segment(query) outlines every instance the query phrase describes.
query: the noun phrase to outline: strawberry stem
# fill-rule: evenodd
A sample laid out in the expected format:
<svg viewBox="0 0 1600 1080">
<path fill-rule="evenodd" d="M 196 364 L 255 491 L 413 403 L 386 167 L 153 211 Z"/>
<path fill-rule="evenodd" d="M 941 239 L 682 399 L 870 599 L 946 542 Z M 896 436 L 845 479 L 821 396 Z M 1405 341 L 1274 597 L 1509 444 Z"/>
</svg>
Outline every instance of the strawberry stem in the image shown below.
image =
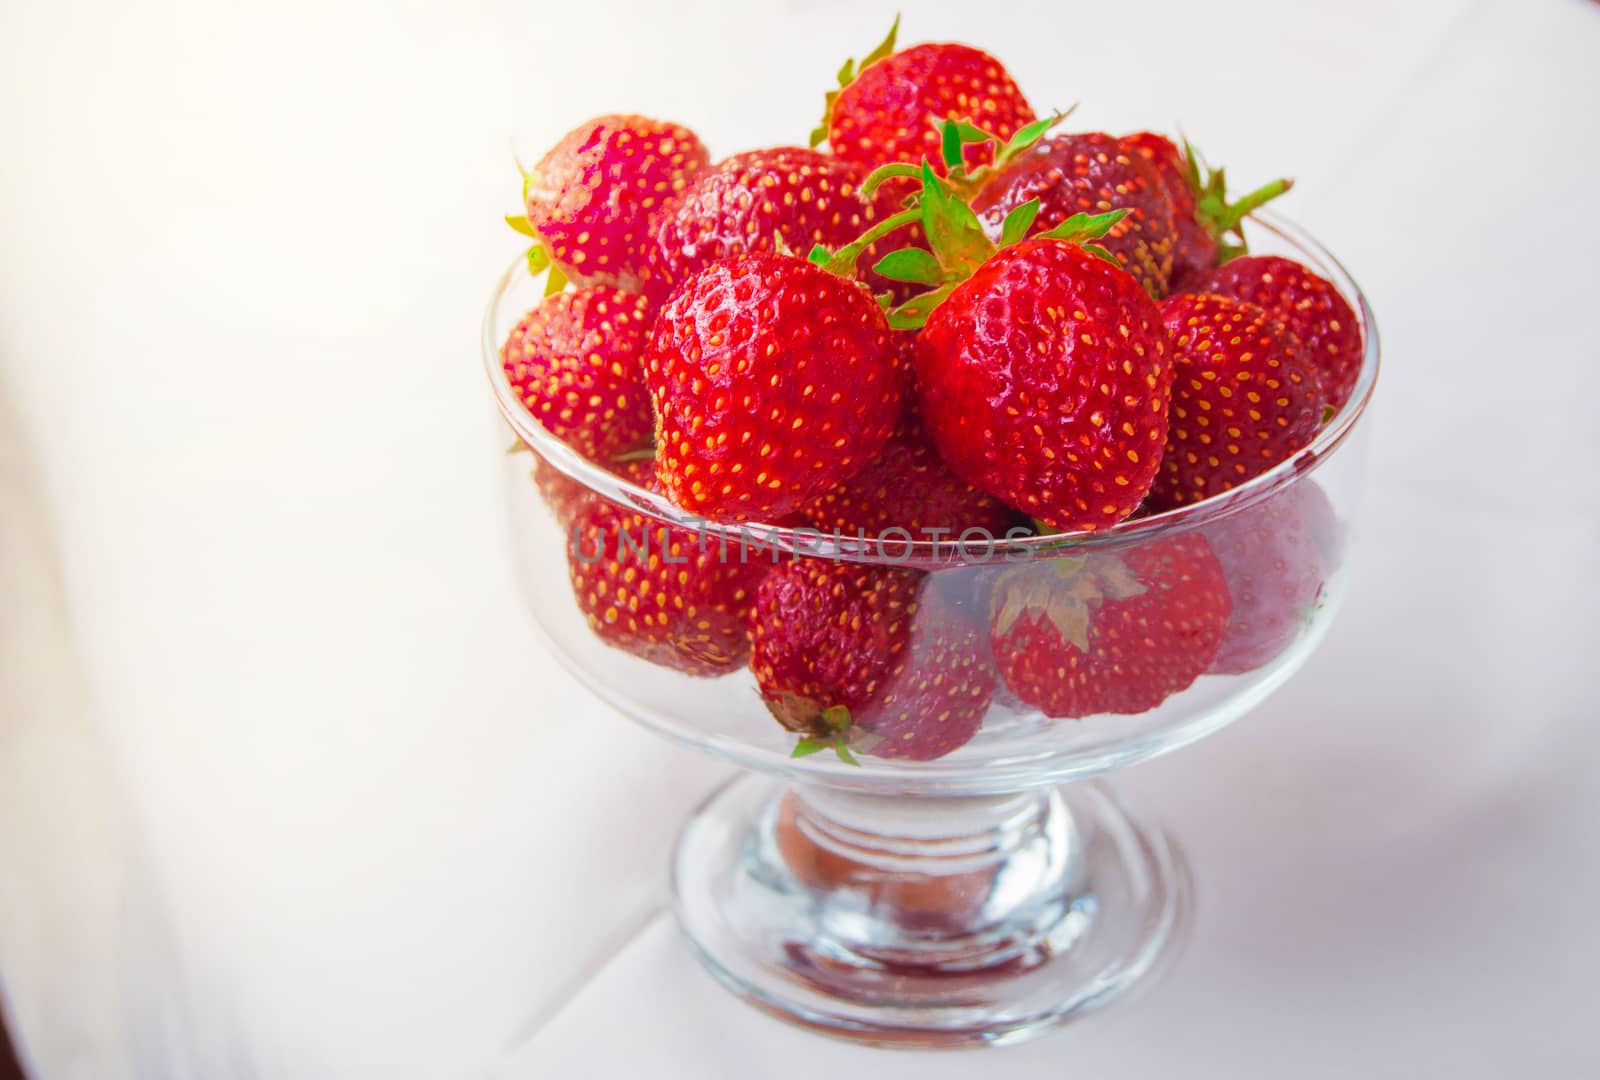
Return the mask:
<svg viewBox="0 0 1600 1080">
<path fill-rule="evenodd" d="M 1292 179 L 1282 178 L 1265 184 L 1237 200 L 1230 202 L 1227 197 L 1225 170 L 1221 168 L 1210 168 L 1196 149 L 1185 139 L 1183 143 L 1185 159 L 1184 170 L 1196 200 L 1195 219 L 1219 244 L 1219 264 L 1248 251 L 1242 228 L 1244 219 L 1256 210 L 1293 188 Z M 1237 238 L 1237 243 L 1225 242 L 1230 235 Z"/>
<path fill-rule="evenodd" d="M 852 278 L 855 274 L 857 260 L 873 243 L 898 229 L 920 221 L 922 216 L 920 208 L 911 208 L 878 222 L 850 244 L 831 252 L 822 244 L 815 245 L 808 255 L 809 261 L 838 276 Z"/>
<path fill-rule="evenodd" d="M 1268 183 L 1232 203 L 1218 199 L 1220 205 L 1213 204 L 1209 199 L 1203 203 L 1197 202 L 1197 218 L 1217 237 L 1238 230 L 1247 216 L 1266 204 L 1289 191 L 1293 186 L 1293 179 L 1283 178 Z"/>
</svg>

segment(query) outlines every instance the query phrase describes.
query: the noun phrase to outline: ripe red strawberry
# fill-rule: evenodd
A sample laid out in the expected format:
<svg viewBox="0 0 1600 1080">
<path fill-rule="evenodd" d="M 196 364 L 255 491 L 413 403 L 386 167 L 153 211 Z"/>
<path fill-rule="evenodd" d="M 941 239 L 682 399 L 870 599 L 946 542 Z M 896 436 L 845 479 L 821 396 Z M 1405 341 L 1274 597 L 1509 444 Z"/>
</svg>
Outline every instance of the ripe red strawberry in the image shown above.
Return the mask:
<svg viewBox="0 0 1600 1080">
<path fill-rule="evenodd" d="M 912 621 L 905 653 L 890 672 L 876 698 L 854 712 L 847 742 L 852 750 L 882 758 L 928 761 L 943 757 L 967 744 L 978 732 L 998 686 L 985 634 L 970 618 L 933 587 L 931 578 L 925 580 Z"/>
<path fill-rule="evenodd" d="M 650 221 L 663 203 L 709 162 L 708 153 L 693 132 L 679 125 L 634 115 L 607 115 L 591 120 L 568 133 L 524 176 L 525 219 L 511 219 L 512 226 L 532 234 L 543 245 L 544 254 L 568 279 L 581 285 L 608 285 L 638 290 L 649 253 Z"/>
<path fill-rule="evenodd" d="M 954 474 L 1056 530 L 1091 530 L 1116 523 L 1134 512 L 1151 487 L 1165 442 L 1172 379 L 1165 328 L 1153 300 L 1101 247 L 1082 247 L 1127 216 L 1126 208 L 1095 216 L 1075 214 L 1033 239 L 1021 240 L 1041 208 L 1037 199 L 1018 205 L 1001 221 L 998 252 L 971 208 L 954 194 L 963 177 L 946 183 L 925 160 L 906 215 L 918 214 L 932 251 L 902 250 L 884 257 L 875 267 L 887 276 L 931 287 L 890 312 L 890 324 L 900 329 L 922 327 L 915 344 L 916 382 L 923 426 Z M 859 242 L 827 259 L 827 266 L 843 259 Z"/>
<path fill-rule="evenodd" d="M 859 193 L 867 168 L 807 148 L 781 147 L 735 155 L 700 175 L 663 212 L 656 226 L 651 269 L 645 290 L 657 303 L 664 302 L 674 286 L 712 263 L 742 254 L 775 253 L 779 241 L 793 253 L 803 256 L 816 245 L 843 246 L 877 222 L 894 215 L 900 208 L 886 192 L 864 202 Z M 878 242 L 883 252 L 916 243 L 914 225 Z M 886 289 L 891 283 L 867 277 L 874 290 Z"/>
<path fill-rule="evenodd" d="M 711 265 L 683 283 L 659 314 L 645 356 L 646 377 L 658 418 L 656 471 L 667 494 L 683 508 L 715 520 L 777 519 L 801 507 L 856 473 L 883 449 L 901 411 L 901 379 L 885 316 L 866 289 L 797 257 L 754 255 Z"/>
<path fill-rule="evenodd" d="M 934 309 L 917 342 L 917 376 L 924 424 L 954 473 L 1056 530 L 1091 530 L 1117 523 L 1135 510 L 1154 481 L 1166 439 L 1172 374 L 1159 310 L 1132 278 L 1072 242 L 1043 236 L 1001 249 Z"/>
<path fill-rule="evenodd" d="M 1140 153 L 1123 145 L 1116 137 L 1100 133 L 1055 136 L 1042 140 L 1002 169 L 980 189 L 971 204 L 991 239 L 999 240 L 1006 215 L 1029 201 L 1038 199 L 1039 209 L 1030 229 L 1034 233 L 1047 231 L 1076 213 L 1096 214 L 1119 208 L 1130 211 L 1098 242 L 1157 299 L 1166 294 L 1172 267 L 1176 229 L 1173 204 L 1155 167 Z"/>
<path fill-rule="evenodd" d="M 1217 240 L 1196 218 L 1196 197 L 1190 181 L 1183 154 L 1169 138 L 1155 133 L 1141 132 L 1121 138 L 1125 147 L 1143 156 L 1153 167 L 1171 204 L 1174 227 L 1173 261 L 1169 277 L 1173 284 L 1187 275 L 1215 264 L 1218 249 Z"/>
<path fill-rule="evenodd" d="M 1215 673 L 1240 673 L 1260 668 L 1283 652 L 1295 639 L 1318 603 L 1328 574 L 1334 569 L 1339 524 L 1325 493 L 1312 479 L 1304 476 L 1283 492 L 1240 513 L 1221 519 L 1206 529 L 1207 538 L 1223 570 L 1231 600 L 1231 616 L 1225 640 L 1208 670 Z"/>
<path fill-rule="evenodd" d="M 578 508 L 566 537 L 569 575 L 577 603 L 595 634 L 608 644 L 661 666 L 700 676 L 721 675 L 737 668 L 748 654 L 747 622 L 756 587 L 772 565 L 762 554 L 734 545 L 724 546 L 702 534 L 674 527 L 591 494 Z"/>
<path fill-rule="evenodd" d="M 1321 424 L 1324 403 L 1317 376 L 1298 340 L 1273 316 L 1253 304 L 1212 294 L 1184 294 L 1165 300 L 1161 311 L 1171 340 L 1174 377 L 1169 426 L 1161 469 L 1147 501 L 1156 511 L 1195 502 L 1233 488 L 1292 456 L 1311 441 Z"/>
<path fill-rule="evenodd" d="M 519 321 L 501 350 L 506 376 L 531 415 L 555 435 L 589 460 L 605 463 L 618 454 L 649 445 L 654 423 L 640 359 L 649 333 L 646 300 L 640 296 L 601 286 L 551 295 Z"/>
<path fill-rule="evenodd" d="M 1184 151 L 1166 137 L 1149 131 L 1121 137 L 1121 144 L 1151 162 L 1172 205 L 1174 222 L 1173 262 L 1169 282 L 1175 290 L 1186 277 L 1217 264 L 1218 260 L 1245 252 L 1241 224 L 1250 213 L 1288 191 L 1292 186 L 1290 179 L 1275 180 L 1233 202 L 1228 202 L 1224 169 L 1207 170 L 1192 147 L 1185 144 Z M 1238 237 L 1238 244 L 1226 241 L 1230 235 Z"/>
<path fill-rule="evenodd" d="M 1190 534 L 1118 550 L 1037 562 L 1011 570 L 998 584 L 993 601 L 992 642 L 996 664 L 1005 683 L 1018 698 L 1054 718 L 1074 718 L 1106 713 L 1137 714 L 1154 708 L 1171 695 L 1189 687 L 1215 658 L 1229 622 L 1229 597 L 1221 566 L 1202 537 Z"/>
<path fill-rule="evenodd" d="M 884 757 L 931 761 L 960 747 L 976 733 L 996 686 L 979 632 L 966 617 L 926 585 L 926 574 L 894 567 L 803 559 L 774 570 L 760 585 L 751 617 L 752 669 L 767 707 L 785 727 L 804 736 L 796 755 L 833 745 L 847 761 L 851 749 Z"/>
<path fill-rule="evenodd" d="M 884 537 L 886 530 L 903 529 L 913 541 L 957 540 L 965 529 L 981 530 L 996 538 L 1003 536 L 1014 513 L 1004 503 L 962 481 L 949 470 L 918 422 L 903 422 L 876 459 L 859 472 L 802 509 L 801 516 L 809 524 L 826 533 L 873 539 Z"/>
<path fill-rule="evenodd" d="M 1317 371 L 1326 403 L 1337 410 L 1348 400 L 1359 377 L 1363 356 L 1361 329 L 1353 309 L 1333 284 L 1295 261 L 1279 256 L 1242 256 L 1183 282 L 1184 292 L 1207 292 L 1237 298 L 1260 306 L 1279 319 L 1300 340 Z"/>
<path fill-rule="evenodd" d="M 774 569 L 759 585 L 750 618 L 751 668 L 765 704 L 784 727 L 807 737 L 826 738 L 843 728 L 848 718 L 826 713 L 832 708 L 853 712 L 873 700 L 905 651 L 923 574 L 918 571 L 879 565 L 837 562 L 821 558 L 802 558 Z"/>
<path fill-rule="evenodd" d="M 886 40 L 857 67 L 852 60 L 839 72 L 840 90 L 829 92 L 823 124 L 811 135 L 813 147 L 826 138 L 834 155 L 871 167 L 894 162 L 919 163 L 925 156 L 939 163 L 941 142 L 936 122 L 949 118 L 973 124 L 1005 139 L 1035 120 L 1035 113 L 1000 62 L 985 52 L 960 44 L 924 44 L 893 52 L 898 20 Z M 968 165 L 975 167 L 990 159 L 994 151 L 987 143 L 976 143 L 965 148 Z"/>
</svg>

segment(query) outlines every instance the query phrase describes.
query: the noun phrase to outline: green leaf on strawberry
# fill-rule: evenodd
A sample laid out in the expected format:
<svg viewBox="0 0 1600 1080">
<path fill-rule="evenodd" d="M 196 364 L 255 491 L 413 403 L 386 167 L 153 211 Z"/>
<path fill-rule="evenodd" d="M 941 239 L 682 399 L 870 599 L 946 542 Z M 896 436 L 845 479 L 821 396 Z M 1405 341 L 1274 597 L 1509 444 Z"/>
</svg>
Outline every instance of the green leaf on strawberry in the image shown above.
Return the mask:
<svg viewBox="0 0 1600 1080">
<path fill-rule="evenodd" d="M 1002 224 L 1000 247 L 1007 246 L 1020 240 L 1026 236 L 1040 210 L 1040 202 L 1038 198 L 1033 198 L 1011 210 L 1006 216 Z"/>
<path fill-rule="evenodd" d="M 914 248 L 906 248 L 891 253 L 878 261 L 873 268 L 876 273 L 891 280 L 931 285 L 938 285 L 942 279 L 943 271 L 938 260 L 925 250 Z"/>
<path fill-rule="evenodd" d="M 832 748 L 839 759 L 846 764 L 859 767 L 859 762 L 847 746 L 847 738 L 852 722 L 850 711 L 845 706 L 833 706 L 822 711 L 820 718 L 823 725 L 832 733 L 831 737 L 823 738 L 804 737 L 799 740 L 791 752 L 791 758 L 801 758 Z"/>
</svg>

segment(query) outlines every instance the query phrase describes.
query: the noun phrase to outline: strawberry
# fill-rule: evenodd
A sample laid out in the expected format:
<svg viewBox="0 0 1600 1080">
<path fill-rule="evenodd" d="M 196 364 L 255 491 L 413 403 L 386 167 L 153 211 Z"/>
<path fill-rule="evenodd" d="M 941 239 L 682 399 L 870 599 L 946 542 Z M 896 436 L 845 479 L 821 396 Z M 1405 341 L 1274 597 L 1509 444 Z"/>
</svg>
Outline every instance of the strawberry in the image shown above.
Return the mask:
<svg viewBox="0 0 1600 1080">
<path fill-rule="evenodd" d="M 548 262 L 578 285 L 610 285 L 636 292 L 646 271 L 652 218 L 667 199 L 681 190 L 688 180 L 708 164 L 709 154 L 694 133 L 682 126 L 635 115 L 605 115 L 574 128 L 524 176 L 523 198 L 527 217 L 508 217 L 511 226 L 535 239 L 529 266 L 536 272 Z"/>
<path fill-rule="evenodd" d="M 518 323 L 501 349 L 505 374 L 530 414 L 558 438 L 592 461 L 605 463 L 616 455 L 650 444 L 654 423 L 640 360 L 649 331 L 645 298 L 603 285 L 549 296 Z"/>
<path fill-rule="evenodd" d="M 882 450 L 901 410 L 901 378 L 883 311 L 863 287 L 794 256 L 752 255 L 711 265 L 685 281 L 659 313 L 645 356 L 645 370 L 657 418 L 657 473 L 667 494 L 686 510 L 720 521 L 782 518 L 858 472 Z"/>
<path fill-rule="evenodd" d="M 1262 667 L 1288 648 L 1318 604 L 1325 580 L 1335 562 L 1339 524 L 1324 491 L 1311 478 L 1301 478 L 1286 490 L 1243 512 L 1220 519 L 1206 529 L 1206 536 L 1222 567 L 1231 600 L 1231 615 L 1225 640 L 1208 670 L 1221 673 L 1241 673 Z"/>
<path fill-rule="evenodd" d="M 1006 139 L 1035 120 L 1035 113 L 1000 62 L 985 52 L 960 44 L 922 44 L 895 53 L 898 17 L 885 40 L 858 65 L 849 60 L 838 74 L 839 89 L 828 93 L 824 121 L 811 135 L 813 147 L 826 139 L 835 156 L 871 167 L 894 162 L 918 162 L 928 155 L 938 161 L 941 141 L 936 121 L 952 119 L 975 125 Z M 984 163 L 994 151 L 980 142 L 966 148 L 967 162 L 974 166 Z"/>
<path fill-rule="evenodd" d="M 1362 331 L 1353 309 L 1332 283 L 1295 261 L 1279 256 L 1242 256 L 1183 282 L 1184 292 L 1212 292 L 1256 304 L 1278 318 L 1300 340 L 1316 370 L 1327 405 L 1337 410 L 1348 400 L 1359 377 L 1363 359 Z"/>
<path fill-rule="evenodd" d="M 1160 473 L 1148 497 L 1152 509 L 1161 510 L 1198 501 L 1239 485 L 1288 458 L 1310 442 L 1320 427 L 1324 404 L 1317 376 L 1298 340 L 1274 317 L 1253 304 L 1210 294 L 1184 294 L 1167 299 L 1161 309 L 1171 341 L 1174 378 L 1168 435 Z"/>
<path fill-rule="evenodd" d="M 847 761 L 854 750 L 882 757 L 930 760 L 956 750 L 977 732 L 996 683 L 977 628 L 926 583 L 926 575 L 914 570 L 809 558 L 775 569 L 759 586 L 751 616 L 752 668 L 765 703 L 783 726 L 804 736 L 795 749 L 798 757 L 831 745 Z"/>
<path fill-rule="evenodd" d="M 747 622 L 756 587 L 772 565 L 742 545 L 724 545 L 701 534 L 669 525 L 590 493 L 574 514 L 568 534 L 568 570 L 576 602 L 595 634 L 608 644 L 655 664 L 698 676 L 719 676 L 737 668 L 748 654 Z"/>
<path fill-rule="evenodd" d="M 1075 718 L 1107 713 L 1134 714 L 1147 711 L 1193 683 L 1215 658 L 1229 623 L 1230 603 L 1222 569 L 1203 537 L 1191 534 L 1114 551 L 1098 551 L 1076 557 L 1054 558 L 1013 569 L 998 583 L 993 600 L 992 643 L 997 666 L 1007 686 L 1019 699 L 1054 718 Z"/>
<path fill-rule="evenodd" d="M 1186 143 L 1182 151 L 1167 137 L 1147 131 L 1121 137 L 1120 143 L 1129 151 L 1144 157 L 1153 166 L 1173 207 L 1174 227 L 1170 281 L 1174 287 L 1189 276 L 1245 251 L 1242 223 L 1247 215 L 1291 189 L 1291 179 L 1274 180 L 1232 203 L 1227 200 L 1224 169 L 1207 169 L 1196 150 Z"/>
<path fill-rule="evenodd" d="M 801 517 L 817 529 L 850 537 L 882 538 L 887 530 L 900 529 L 915 541 L 958 540 L 965 529 L 983 530 L 990 537 L 1002 536 L 1011 522 L 1013 512 L 1004 503 L 965 483 L 950 471 L 918 423 L 904 420 L 876 459 L 859 472 L 802 509 Z"/>
<path fill-rule="evenodd" d="M 855 712 L 847 739 L 852 750 L 883 758 L 928 761 L 948 755 L 968 743 L 978 732 L 998 685 L 986 637 L 978 625 L 934 588 L 929 577 L 920 592 L 905 652 L 887 677 L 877 698 Z"/>
<path fill-rule="evenodd" d="M 1069 217 L 1047 232 L 1021 242 L 1041 207 L 1036 199 L 1014 208 L 1001 223 L 998 252 L 971 209 L 925 160 L 909 214 L 919 214 L 933 249 L 890 252 L 874 268 L 886 276 L 933 287 L 890 312 L 891 326 L 921 329 L 914 350 L 922 423 L 951 470 L 964 481 L 1059 530 L 1090 530 L 1117 523 L 1139 507 L 1155 477 L 1166 435 L 1172 376 L 1159 308 L 1103 248 L 1081 246 L 1125 218 L 1127 210 Z M 850 261 L 869 234 L 835 254 L 811 253 L 827 266 Z"/>
<path fill-rule="evenodd" d="M 674 286 L 712 263 L 741 254 L 776 252 L 779 244 L 801 255 L 817 244 L 843 245 L 875 222 L 894 215 L 899 208 L 885 192 L 865 203 L 858 195 L 867 168 L 810 149 L 781 147 L 735 155 L 700 175 L 663 212 L 655 230 L 652 264 L 645 291 L 657 302 L 664 302 Z M 912 227 L 880 242 L 886 250 L 916 242 Z M 879 279 L 870 282 L 876 290 L 891 284 Z"/>
<path fill-rule="evenodd" d="M 759 585 L 750 618 L 751 668 L 766 706 L 785 728 L 808 737 L 827 738 L 848 725 L 849 713 L 872 701 L 906 649 L 922 576 L 919 571 L 880 565 L 836 562 L 820 558 L 802 558 L 773 570 Z"/>
<path fill-rule="evenodd" d="M 996 174 L 978 192 L 971 204 L 991 238 L 998 240 L 1007 214 L 1021 205 L 1037 199 L 1040 208 L 1030 227 L 1034 233 L 1047 231 L 1074 214 L 1125 209 L 1129 211 L 1099 242 L 1155 297 L 1165 296 L 1172 267 L 1176 229 L 1173 206 L 1156 168 L 1139 152 L 1129 150 L 1111 135 L 1088 133 L 1046 138 Z"/>
</svg>

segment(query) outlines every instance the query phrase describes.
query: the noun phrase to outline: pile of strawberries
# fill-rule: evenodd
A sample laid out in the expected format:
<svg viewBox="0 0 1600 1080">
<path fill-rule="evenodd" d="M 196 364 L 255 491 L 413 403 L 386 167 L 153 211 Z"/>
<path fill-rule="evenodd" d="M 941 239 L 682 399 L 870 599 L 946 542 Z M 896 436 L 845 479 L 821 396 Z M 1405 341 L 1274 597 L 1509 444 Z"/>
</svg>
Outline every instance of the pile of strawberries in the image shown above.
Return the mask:
<svg viewBox="0 0 1600 1080">
<path fill-rule="evenodd" d="M 844 67 L 811 144 L 739 153 L 717 163 L 687 127 L 631 115 L 602 116 L 573 130 L 524 175 L 525 214 L 507 220 L 533 240 L 529 269 L 548 272 L 547 295 L 504 343 L 505 373 L 532 416 L 576 451 L 713 523 L 759 522 L 921 540 L 1093 530 L 1212 497 L 1252 478 L 1303 449 L 1352 394 L 1364 351 L 1356 315 L 1330 282 L 1295 261 L 1244 252 L 1243 218 L 1290 186 L 1279 180 L 1230 203 L 1222 174 L 1161 135 L 1052 134 L 1064 116 L 1039 117 L 997 59 L 965 44 L 926 44 L 895 51 L 895 30 L 873 53 Z M 966 743 L 999 693 L 1058 717 L 1146 711 L 1208 671 L 1248 671 L 1280 654 L 1318 594 L 1336 545 L 1333 515 L 1309 479 L 1210 536 L 1192 533 L 1126 550 L 1062 555 L 947 587 L 936 573 L 878 563 L 756 557 L 602 500 L 539 461 L 534 476 L 572 540 L 569 562 L 575 594 L 594 631 L 611 645 L 694 675 L 718 675 L 748 664 L 774 717 L 802 737 L 798 748 L 930 760 Z"/>
</svg>

